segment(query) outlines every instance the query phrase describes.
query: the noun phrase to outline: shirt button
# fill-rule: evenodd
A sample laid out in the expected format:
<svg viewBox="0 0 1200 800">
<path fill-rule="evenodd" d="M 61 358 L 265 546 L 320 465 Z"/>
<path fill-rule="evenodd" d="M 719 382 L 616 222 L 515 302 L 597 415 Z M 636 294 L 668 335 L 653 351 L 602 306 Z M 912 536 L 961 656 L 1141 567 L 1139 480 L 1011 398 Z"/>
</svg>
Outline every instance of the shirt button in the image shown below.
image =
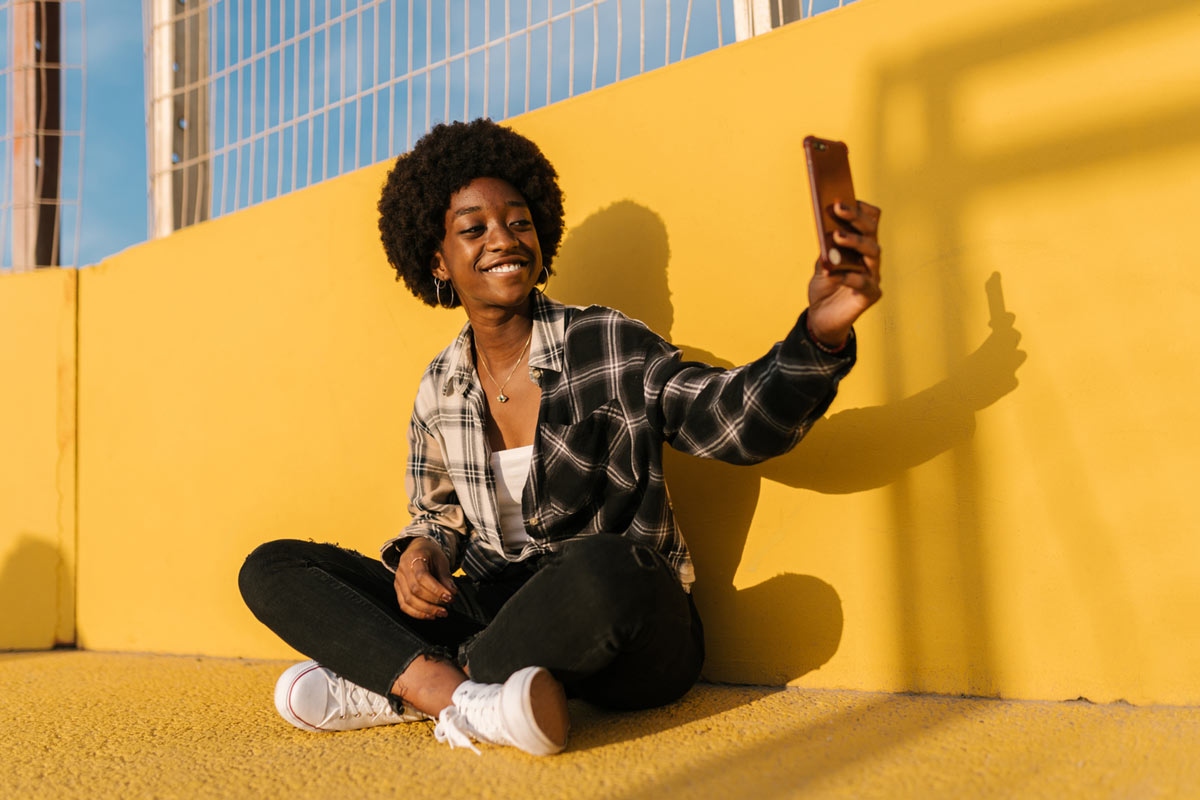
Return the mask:
<svg viewBox="0 0 1200 800">
<path fill-rule="evenodd" d="M 535 516 L 526 521 L 529 526 L 537 526 L 539 522 L 539 517 Z"/>
</svg>

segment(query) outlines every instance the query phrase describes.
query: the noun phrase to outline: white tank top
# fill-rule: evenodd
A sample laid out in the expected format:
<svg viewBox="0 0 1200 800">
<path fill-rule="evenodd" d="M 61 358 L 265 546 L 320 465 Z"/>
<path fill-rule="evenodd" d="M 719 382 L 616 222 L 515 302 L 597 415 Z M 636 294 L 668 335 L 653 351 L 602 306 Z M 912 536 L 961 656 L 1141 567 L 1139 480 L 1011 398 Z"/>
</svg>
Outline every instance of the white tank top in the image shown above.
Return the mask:
<svg viewBox="0 0 1200 800">
<path fill-rule="evenodd" d="M 520 548 L 532 540 L 525 529 L 521 499 L 529 471 L 532 453 L 532 445 L 492 452 L 491 463 L 496 481 L 497 502 L 502 538 L 506 548 Z"/>
</svg>

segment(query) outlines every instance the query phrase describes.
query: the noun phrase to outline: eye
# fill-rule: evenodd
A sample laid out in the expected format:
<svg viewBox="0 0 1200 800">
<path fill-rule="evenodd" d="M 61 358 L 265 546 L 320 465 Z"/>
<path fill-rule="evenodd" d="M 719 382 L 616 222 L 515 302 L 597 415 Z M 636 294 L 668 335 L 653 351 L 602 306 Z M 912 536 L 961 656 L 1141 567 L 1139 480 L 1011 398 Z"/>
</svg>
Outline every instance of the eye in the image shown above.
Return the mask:
<svg viewBox="0 0 1200 800">
<path fill-rule="evenodd" d="M 485 227 L 481 225 L 474 225 L 469 227 L 459 230 L 460 235 L 473 236 L 481 234 Z"/>
<path fill-rule="evenodd" d="M 520 219 L 512 222 L 511 227 L 523 229 L 527 229 L 533 226 L 532 225 L 531 221 L 527 219 Z"/>
</svg>

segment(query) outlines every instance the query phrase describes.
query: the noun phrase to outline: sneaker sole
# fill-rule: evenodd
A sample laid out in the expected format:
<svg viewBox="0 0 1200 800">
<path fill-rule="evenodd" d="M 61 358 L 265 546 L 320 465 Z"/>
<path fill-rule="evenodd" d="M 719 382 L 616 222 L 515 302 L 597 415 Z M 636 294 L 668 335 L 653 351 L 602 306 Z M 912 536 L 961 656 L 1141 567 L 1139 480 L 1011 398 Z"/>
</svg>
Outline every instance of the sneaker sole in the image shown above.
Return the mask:
<svg viewBox="0 0 1200 800">
<path fill-rule="evenodd" d="M 527 667 L 513 674 L 505 684 L 501 699 L 505 717 L 513 723 L 522 722 L 521 730 L 511 732 L 520 738 L 516 745 L 532 755 L 549 755 L 559 753 L 565 748 L 569 726 L 569 721 L 565 693 L 562 686 L 544 667 Z"/>
</svg>

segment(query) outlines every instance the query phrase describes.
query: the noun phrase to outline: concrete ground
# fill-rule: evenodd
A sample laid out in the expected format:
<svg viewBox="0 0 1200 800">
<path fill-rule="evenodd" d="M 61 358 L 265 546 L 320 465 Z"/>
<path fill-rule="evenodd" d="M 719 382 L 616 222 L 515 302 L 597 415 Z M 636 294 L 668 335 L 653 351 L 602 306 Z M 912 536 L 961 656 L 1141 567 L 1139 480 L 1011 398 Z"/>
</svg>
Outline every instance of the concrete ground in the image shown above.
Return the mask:
<svg viewBox="0 0 1200 800">
<path fill-rule="evenodd" d="M 1200 797 L 1200 708 L 1022 702 L 755 687 L 700 686 L 670 708 L 631 714 L 606 713 L 572 701 L 572 736 L 566 753 L 541 760 L 511 749 L 484 745 L 482 756 L 436 743 L 429 722 L 337 734 L 303 733 L 278 719 L 271 700 L 274 681 L 286 662 L 61 651 L 0 653 L 3 719 L 0 729 L 0 798 L 406 797 L 435 798 L 655 798 L 962 797 L 1099 798 Z"/>
</svg>

